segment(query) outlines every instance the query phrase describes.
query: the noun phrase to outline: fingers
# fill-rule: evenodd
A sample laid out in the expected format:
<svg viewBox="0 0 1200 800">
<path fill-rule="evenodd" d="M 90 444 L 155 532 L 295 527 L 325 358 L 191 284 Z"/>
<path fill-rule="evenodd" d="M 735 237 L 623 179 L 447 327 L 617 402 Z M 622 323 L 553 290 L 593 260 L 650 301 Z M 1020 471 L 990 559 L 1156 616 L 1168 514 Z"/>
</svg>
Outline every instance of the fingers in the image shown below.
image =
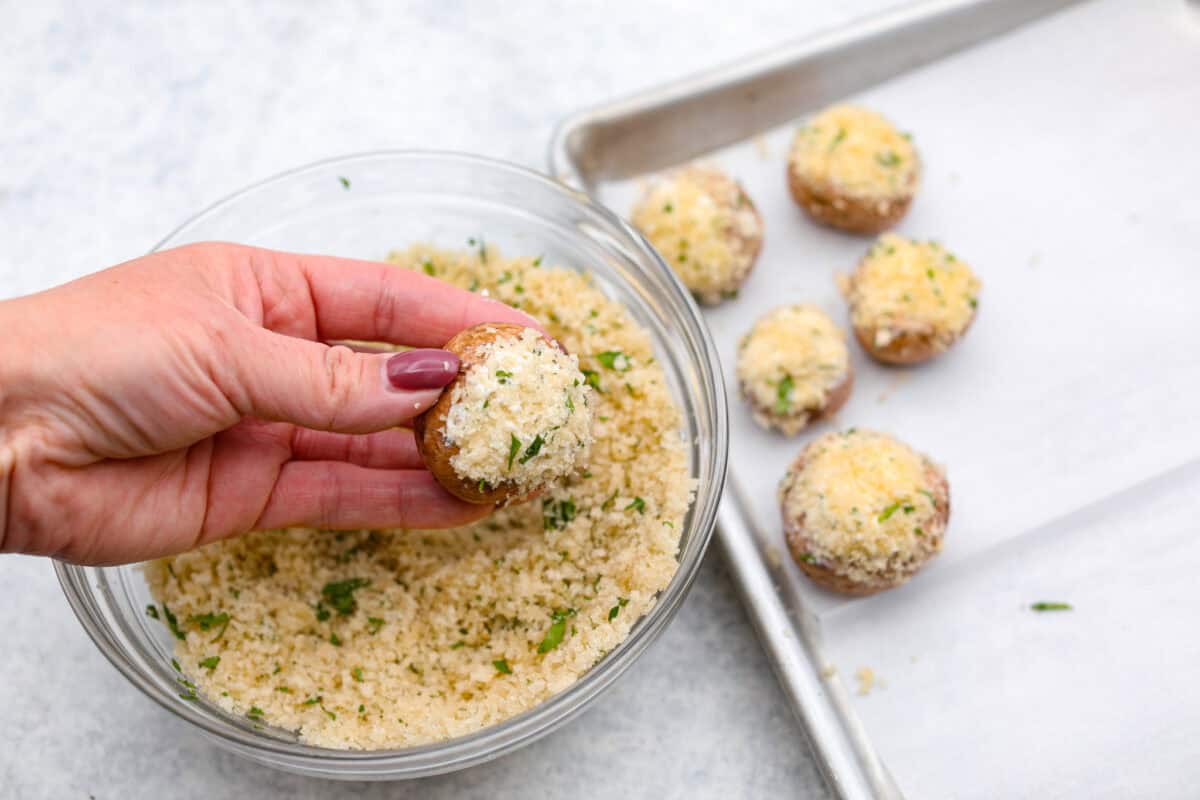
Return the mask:
<svg viewBox="0 0 1200 800">
<path fill-rule="evenodd" d="M 442 388 L 458 374 L 459 358 L 448 351 L 426 349 L 387 354 L 358 354 L 345 347 L 327 345 L 252 328 L 246 334 L 231 338 L 231 345 L 219 357 L 225 360 L 216 371 L 223 391 L 242 415 L 292 423 L 305 428 L 346 433 L 366 433 L 394 427 L 433 406 Z"/>
<path fill-rule="evenodd" d="M 283 466 L 264 511 L 254 528 L 271 528 L 299 526 L 338 530 L 374 528 L 446 528 L 459 526 L 481 519 L 493 510 L 490 506 L 468 504 L 448 494 L 428 472 L 415 470 L 377 470 L 346 463 L 327 461 L 293 461 Z"/>
<path fill-rule="evenodd" d="M 282 266 L 293 265 L 304 274 L 309 284 L 321 339 L 354 339 L 383 341 L 422 347 L 439 347 L 461 330 L 483 322 L 508 322 L 542 329 L 533 318 L 496 300 L 463 290 L 431 277 L 385 264 L 323 256 L 276 253 L 277 262 Z"/>
<path fill-rule="evenodd" d="M 340 461 L 375 469 L 423 469 L 423 462 L 417 450 L 413 432 L 406 429 L 393 429 L 365 435 L 353 435 L 323 432 L 297 428 L 293 435 L 291 446 L 293 459 L 301 461 Z"/>
</svg>

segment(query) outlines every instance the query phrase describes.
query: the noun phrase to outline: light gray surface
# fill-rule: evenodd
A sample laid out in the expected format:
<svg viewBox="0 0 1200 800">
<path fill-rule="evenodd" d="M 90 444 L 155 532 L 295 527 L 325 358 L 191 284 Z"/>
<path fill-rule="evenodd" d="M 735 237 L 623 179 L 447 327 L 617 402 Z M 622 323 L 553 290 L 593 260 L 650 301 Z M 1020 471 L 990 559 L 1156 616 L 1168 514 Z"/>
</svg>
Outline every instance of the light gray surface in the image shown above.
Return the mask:
<svg viewBox="0 0 1200 800">
<path fill-rule="evenodd" d="M 685 0 L 573 4 L 569 18 L 559 4 L 369 3 L 323 3 L 321 14 L 300 14 L 299 4 L 214 1 L 171 5 L 49 2 L 5 4 L 0 48 L 0 298 L 36 291 L 144 252 L 187 216 L 247 183 L 314 159 L 394 146 L 469 150 L 541 167 L 552 124 L 569 111 L 725 61 L 887 4 L 886 0 L 856 0 L 847 3 L 740 1 L 735 14 L 715 14 Z M 675 624 L 614 690 L 567 729 L 506 759 L 459 774 L 409 784 L 339 785 L 272 772 L 222 754 L 141 696 L 93 649 L 62 599 L 48 562 L 0 556 L 5 641 L 0 650 L 0 704 L 7 722 L 0 737 L 0 797 L 19 798 L 263 797 L 626 797 L 825 796 L 804 744 L 714 553 Z"/>
</svg>

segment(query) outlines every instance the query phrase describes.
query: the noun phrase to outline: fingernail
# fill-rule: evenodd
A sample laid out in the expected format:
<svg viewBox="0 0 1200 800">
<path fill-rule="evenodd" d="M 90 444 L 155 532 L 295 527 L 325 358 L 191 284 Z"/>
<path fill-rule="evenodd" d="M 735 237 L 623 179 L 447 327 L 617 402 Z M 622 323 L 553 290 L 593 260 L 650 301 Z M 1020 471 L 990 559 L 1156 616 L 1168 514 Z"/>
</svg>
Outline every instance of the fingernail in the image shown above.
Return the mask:
<svg viewBox="0 0 1200 800">
<path fill-rule="evenodd" d="M 443 387 L 453 380 L 458 371 L 460 361 L 457 355 L 448 351 L 439 349 L 416 349 L 397 354 L 388 359 L 386 366 L 387 379 L 392 388 L 403 391 L 439 388 Z"/>
</svg>

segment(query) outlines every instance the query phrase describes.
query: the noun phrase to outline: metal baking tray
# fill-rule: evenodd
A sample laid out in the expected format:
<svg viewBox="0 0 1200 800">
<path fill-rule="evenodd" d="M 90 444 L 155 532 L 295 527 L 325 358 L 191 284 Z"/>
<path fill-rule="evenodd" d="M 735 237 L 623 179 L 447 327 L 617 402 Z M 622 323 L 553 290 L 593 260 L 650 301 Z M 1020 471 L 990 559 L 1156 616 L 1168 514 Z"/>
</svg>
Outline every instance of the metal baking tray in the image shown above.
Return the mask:
<svg viewBox="0 0 1200 800">
<path fill-rule="evenodd" d="M 1168 729 L 1178 708 L 1200 722 L 1200 695 L 1189 666 L 1200 652 L 1195 635 L 1183 647 L 1171 637 L 1194 628 L 1200 605 L 1187 577 L 1200 563 L 1200 536 L 1187 537 L 1183 498 L 1200 495 L 1200 440 L 1191 396 L 1200 391 L 1200 359 L 1154 354 L 1164 340 L 1192 331 L 1200 318 L 1182 299 L 1200 292 L 1194 188 L 1200 181 L 1194 136 L 1200 125 L 1200 53 L 1194 7 L 1185 3 L 1060 0 L 929 0 L 884 13 L 729 66 L 569 117 L 558 127 L 550 147 L 550 173 L 626 215 L 645 176 L 700 158 L 720 165 L 742 181 L 767 221 L 767 245 L 740 299 L 705 312 L 720 350 L 731 397 L 734 342 L 755 317 L 781 302 L 817 302 L 840 319 L 844 314 L 831 274 L 851 267 L 871 241 L 816 228 L 788 199 L 783 174 L 790 132 L 802 116 L 840 99 L 860 100 L 913 129 L 926 166 L 922 189 L 900 233 L 944 239 L 984 277 L 980 320 L 956 350 L 924 368 L 888 370 L 854 355 L 858 386 L 835 425 L 863 424 L 890 431 L 947 462 L 955 507 L 944 553 L 908 586 L 873 598 L 846 600 L 811 587 L 788 560 L 775 513 L 773 484 L 812 433 L 790 440 L 757 430 L 733 402 L 730 480 L 719 516 L 718 539 L 755 627 L 834 795 L 845 798 L 920 796 L 1082 796 L 1179 795 L 1195 748 Z M 1113 623 L 1136 629 L 1140 613 L 1169 619 L 1119 643 L 1176 651 L 1156 666 L 1182 683 L 1176 709 L 1149 690 L 1135 690 L 1119 662 L 1106 661 Z M 1125 734 L 1169 745 L 1154 766 L 1123 752 L 1124 778 L 1104 777 L 1103 759 L 1121 743 L 1092 731 L 1151 707 Z M 842 676 L 880 662 L 887 688 L 851 697 Z M 1038 738 L 1040 728 L 1061 734 L 1036 759 L 1021 751 L 1021 736 Z M 1032 600 L 1071 600 L 1077 610 L 1052 618 L 1029 611 Z M 1134 578 L 1151 572 L 1173 604 L 1167 612 Z M 1100 663 L 1106 666 L 1070 690 L 1049 685 Z M 1130 287 L 1131 258 L 1159 267 Z M 1121 536 L 1144 537 L 1146 549 L 1120 551 Z M 1091 724 L 1079 723 L 1100 702 L 1108 710 Z M 1120 39 L 1122 58 L 1094 45 Z M 1119 345 L 1097 346 L 1119 331 Z"/>
</svg>

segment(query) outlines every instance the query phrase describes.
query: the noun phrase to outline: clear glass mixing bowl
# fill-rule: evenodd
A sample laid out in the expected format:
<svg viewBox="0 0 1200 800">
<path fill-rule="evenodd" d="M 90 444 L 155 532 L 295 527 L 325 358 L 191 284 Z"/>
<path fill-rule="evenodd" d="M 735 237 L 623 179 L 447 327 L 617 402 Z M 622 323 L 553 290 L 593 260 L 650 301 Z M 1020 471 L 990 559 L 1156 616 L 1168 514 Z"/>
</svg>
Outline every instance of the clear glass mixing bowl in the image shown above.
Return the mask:
<svg viewBox="0 0 1200 800">
<path fill-rule="evenodd" d="M 571 686 L 528 712 L 473 734 L 433 744 L 397 750 L 347 751 L 308 746 L 282 730 L 256 727 L 209 704 L 182 699 L 171 662 L 173 638 L 161 623 L 148 619 L 143 610 L 152 599 L 137 566 L 98 568 L 57 565 L 60 582 L 78 618 L 101 651 L 128 679 L 157 703 L 190 723 L 221 747 L 263 764 L 303 774 L 354 780 L 408 778 L 455 770 L 486 761 L 532 741 L 572 718 L 609 687 L 665 628 L 691 587 L 712 532 L 725 477 L 728 441 L 726 400 L 716 351 L 693 299 L 643 238 L 617 216 L 557 182 L 526 169 L 478 157 L 429 152 L 385 152 L 334 159 L 291 171 L 243 190 L 196 216 L 162 241 L 156 250 L 202 240 L 225 240 L 282 249 L 380 260 L 390 249 L 421 241 L 461 248 L 468 238 L 481 235 L 506 254 L 545 254 L 546 262 L 591 271 L 599 288 L 622 303 L 651 334 L 672 391 L 682 409 L 692 473 L 699 486 L 682 533 L 678 571 L 651 611 L 636 624 L 629 637 Z"/>
</svg>

